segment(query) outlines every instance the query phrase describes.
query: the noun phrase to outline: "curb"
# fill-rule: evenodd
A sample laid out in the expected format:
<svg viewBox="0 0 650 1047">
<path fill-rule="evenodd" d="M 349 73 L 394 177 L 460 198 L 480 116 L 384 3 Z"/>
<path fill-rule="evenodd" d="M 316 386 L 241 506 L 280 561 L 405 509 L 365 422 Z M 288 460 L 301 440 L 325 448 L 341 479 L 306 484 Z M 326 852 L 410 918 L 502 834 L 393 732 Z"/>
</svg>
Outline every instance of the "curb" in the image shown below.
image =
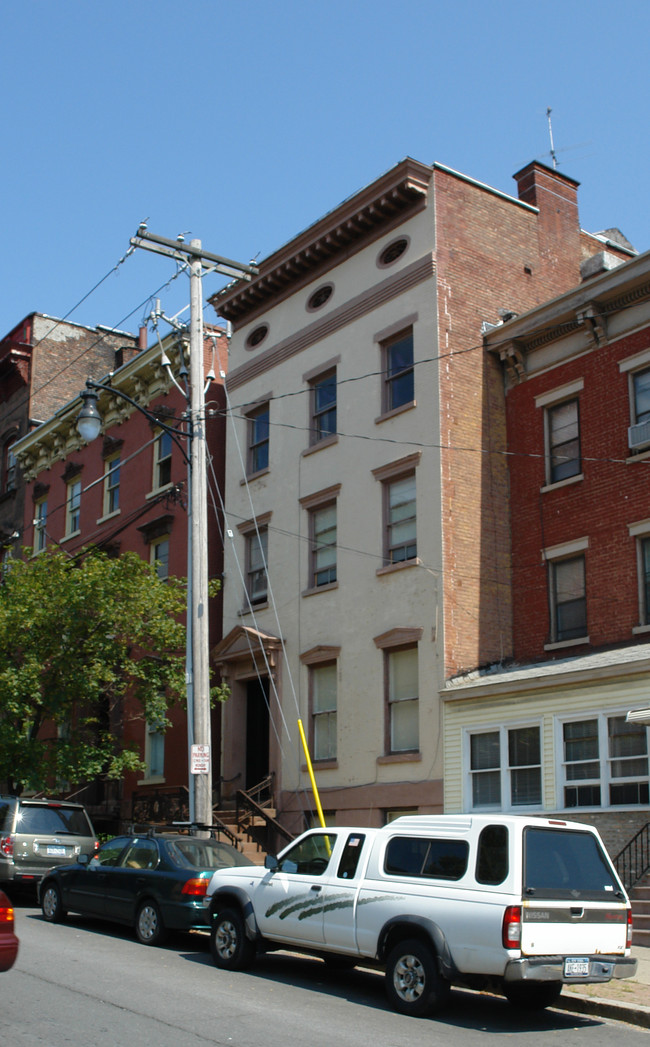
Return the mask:
<svg viewBox="0 0 650 1047">
<path fill-rule="evenodd" d="M 650 1028 L 650 1007 L 593 996 L 584 996 L 573 993 L 569 995 L 564 995 L 553 1005 L 554 1009 L 615 1019 L 646 1028 Z"/>
</svg>

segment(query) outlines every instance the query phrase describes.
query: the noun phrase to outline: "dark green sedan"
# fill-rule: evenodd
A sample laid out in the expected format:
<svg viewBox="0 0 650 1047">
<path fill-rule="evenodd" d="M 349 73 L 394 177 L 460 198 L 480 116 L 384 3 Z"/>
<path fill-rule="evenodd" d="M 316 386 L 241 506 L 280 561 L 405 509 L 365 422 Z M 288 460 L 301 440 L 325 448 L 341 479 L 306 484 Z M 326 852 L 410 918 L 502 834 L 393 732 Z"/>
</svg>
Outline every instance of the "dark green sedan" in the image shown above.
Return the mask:
<svg viewBox="0 0 650 1047">
<path fill-rule="evenodd" d="M 147 945 L 160 945 L 170 930 L 208 929 L 208 914 L 202 903 L 214 870 L 253 864 L 233 847 L 220 841 L 179 834 L 150 833 L 119 836 L 104 843 L 95 857 L 82 854 L 76 864 L 56 867 L 45 874 L 39 886 L 39 899 L 44 919 L 50 922 L 61 922 L 70 911 L 133 926 L 138 940 Z"/>
</svg>

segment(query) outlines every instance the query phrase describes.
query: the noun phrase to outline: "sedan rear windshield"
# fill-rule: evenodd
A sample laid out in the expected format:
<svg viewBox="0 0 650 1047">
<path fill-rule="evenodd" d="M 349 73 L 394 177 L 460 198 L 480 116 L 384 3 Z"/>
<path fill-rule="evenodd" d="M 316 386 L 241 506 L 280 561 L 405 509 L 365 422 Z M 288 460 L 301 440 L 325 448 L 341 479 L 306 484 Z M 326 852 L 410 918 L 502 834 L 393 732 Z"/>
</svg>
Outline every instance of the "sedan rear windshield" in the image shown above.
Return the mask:
<svg viewBox="0 0 650 1047">
<path fill-rule="evenodd" d="M 173 858 L 180 866 L 199 870 L 215 870 L 240 866 L 249 866 L 252 862 L 230 845 L 211 840 L 187 837 L 189 838 L 170 842 L 168 846 Z"/>
<path fill-rule="evenodd" d="M 21 805 L 16 822 L 16 832 L 32 834 L 68 834 L 88 837 L 93 835 L 86 813 L 78 808 Z"/>
<path fill-rule="evenodd" d="M 559 899 L 610 900 L 621 895 L 621 889 L 596 837 L 590 833 L 565 829 L 538 828 L 528 827 L 524 835 L 524 894 L 530 897 L 542 897 L 548 899 Z"/>
</svg>

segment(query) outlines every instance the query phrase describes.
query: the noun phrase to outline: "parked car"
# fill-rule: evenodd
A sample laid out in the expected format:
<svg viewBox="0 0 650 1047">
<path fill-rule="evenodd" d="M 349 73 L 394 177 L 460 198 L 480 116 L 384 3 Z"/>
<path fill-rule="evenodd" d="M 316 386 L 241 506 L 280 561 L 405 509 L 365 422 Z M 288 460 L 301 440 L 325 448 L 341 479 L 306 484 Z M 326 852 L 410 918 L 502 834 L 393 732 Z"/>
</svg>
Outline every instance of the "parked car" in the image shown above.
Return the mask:
<svg viewBox="0 0 650 1047">
<path fill-rule="evenodd" d="M 29 799 L 11 796 L 0 796 L 0 883 L 36 884 L 51 867 L 72 862 L 82 853 L 91 854 L 97 851 L 98 842 L 91 822 L 84 805 L 65 800 L 43 799 Z"/>
<path fill-rule="evenodd" d="M 0 890 L 0 972 L 6 971 L 12 967 L 17 957 L 19 942 L 14 931 L 14 910 L 10 900 L 4 892 Z"/>
<path fill-rule="evenodd" d="M 556 819 L 495 814 L 400 817 L 384 827 L 316 829 L 306 832 L 276 856 L 266 856 L 265 868 L 221 870 L 214 873 L 204 903 L 211 913 L 211 951 L 216 966 L 230 971 L 249 967 L 257 952 L 284 948 L 319 955 L 338 967 L 369 961 L 385 967 L 387 996 L 396 1011 L 420 1018 L 444 1006 L 452 984 L 501 992 L 517 1007 L 540 1008 L 555 1003 L 564 985 L 602 983 L 635 975 L 638 961 L 631 956 L 632 918 L 629 900 L 596 830 L 590 825 Z"/>
<path fill-rule="evenodd" d="M 39 898 L 44 918 L 50 922 L 62 921 L 69 911 L 93 916 L 134 927 L 138 940 L 145 945 L 161 945 L 170 930 L 207 929 L 208 915 L 202 902 L 213 872 L 218 869 L 229 869 L 253 864 L 233 847 L 220 841 L 187 835 L 149 832 L 145 835 L 130 834 L 114 838 L 101 845 L 96 856 L 79 855 L 76 864 L 54 868 L 43 879 L 39 887 Z"/>
</svg>

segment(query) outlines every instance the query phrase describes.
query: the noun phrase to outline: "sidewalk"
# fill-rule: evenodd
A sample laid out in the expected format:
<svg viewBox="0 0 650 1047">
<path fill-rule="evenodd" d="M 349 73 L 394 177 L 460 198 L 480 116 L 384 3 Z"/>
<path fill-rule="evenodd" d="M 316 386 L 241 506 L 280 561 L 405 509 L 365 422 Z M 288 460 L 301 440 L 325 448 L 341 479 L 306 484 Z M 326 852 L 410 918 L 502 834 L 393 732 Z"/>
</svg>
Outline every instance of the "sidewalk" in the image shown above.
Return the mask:
<svg viewBox="0 0 650 1047">
<path fill-rule="evenodd" d="M 650 1028 L 650 948 L 632 945 L 632 955 L 638 959 L 638 970 L 634 979 L 625 979 L 590 986 L 582 985 L 571 988 L 565 988 L 555 1007 L 564 1010 L 619 1020 Z"/>
</svg>

